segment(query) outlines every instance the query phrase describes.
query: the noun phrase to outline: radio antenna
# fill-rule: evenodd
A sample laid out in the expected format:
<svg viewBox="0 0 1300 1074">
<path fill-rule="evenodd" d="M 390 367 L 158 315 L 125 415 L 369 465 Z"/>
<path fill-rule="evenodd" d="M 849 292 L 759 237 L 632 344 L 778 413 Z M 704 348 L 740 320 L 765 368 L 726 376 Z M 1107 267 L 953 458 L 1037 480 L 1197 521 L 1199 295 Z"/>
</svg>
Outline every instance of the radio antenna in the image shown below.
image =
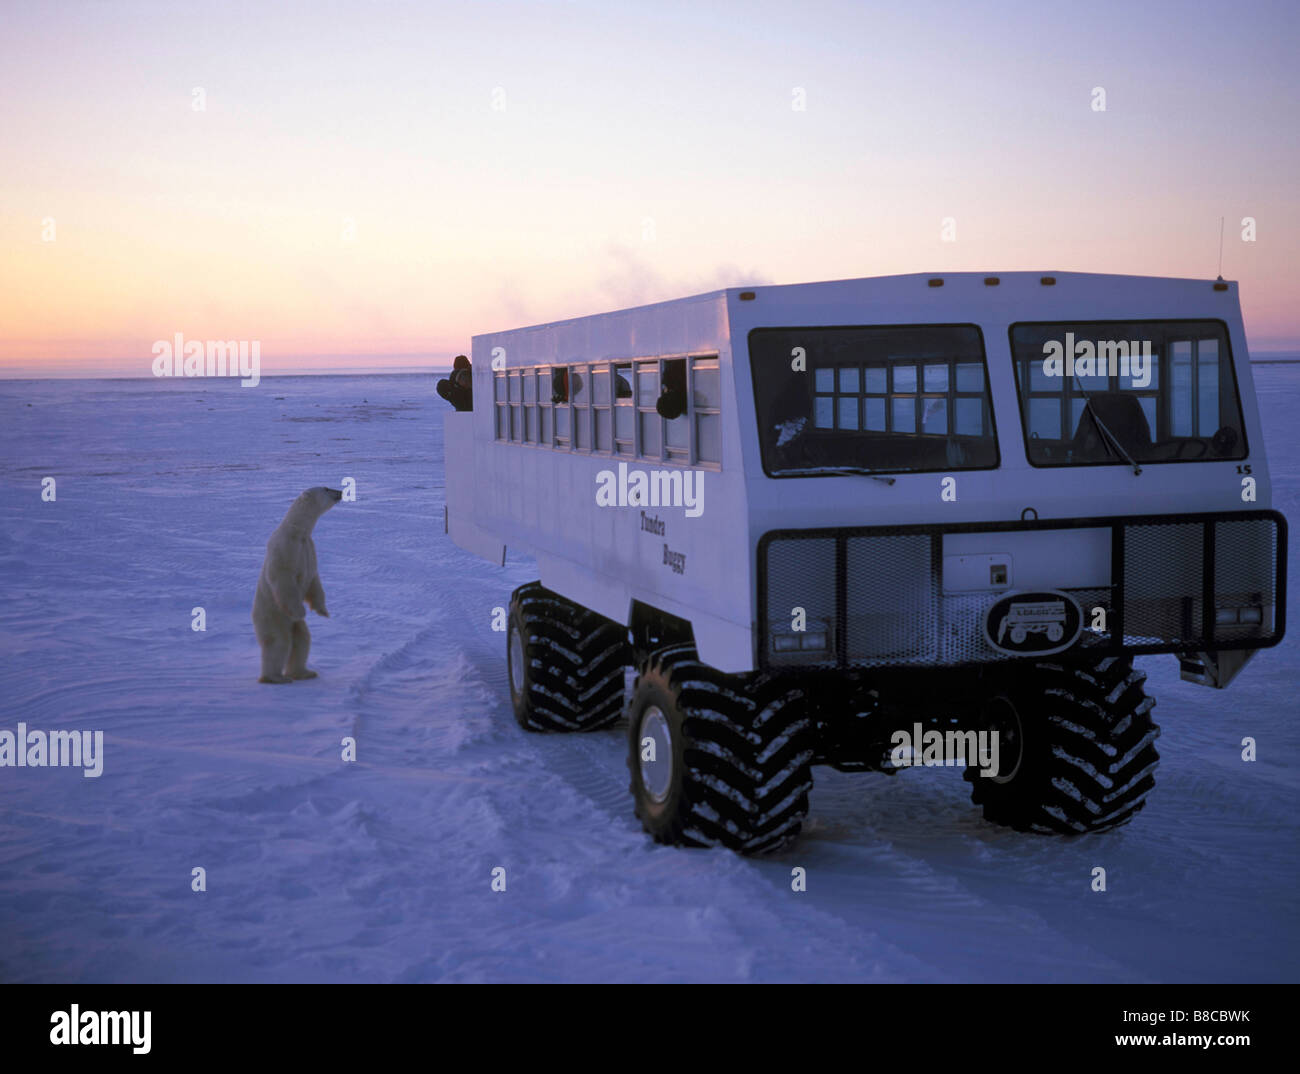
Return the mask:
<svg viewBox="0 0 1300 1074">
<path fill-rule="evenodd" d="M 1217 279 L 1222 281 L 1222 263 L 1224 216 L 1220 217 L 1220 240 L 1219 251 L 1218 274 Z"/>
</svg>

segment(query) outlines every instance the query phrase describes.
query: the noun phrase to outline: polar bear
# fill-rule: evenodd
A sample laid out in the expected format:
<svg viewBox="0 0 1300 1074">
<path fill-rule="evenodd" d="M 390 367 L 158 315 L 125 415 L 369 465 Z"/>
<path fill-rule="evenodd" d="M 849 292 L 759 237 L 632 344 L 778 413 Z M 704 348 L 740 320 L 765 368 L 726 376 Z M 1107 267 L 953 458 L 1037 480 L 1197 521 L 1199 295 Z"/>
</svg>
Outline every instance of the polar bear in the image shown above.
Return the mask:
<svg viewBox="0 0 1300 1074">
<path fill-rule="evenodd" d="M 304 602 L 319 615 L 329 617 L 319 576 L 312 531 L 318 519 L 342 498 L 342 491 L 315 486 L 299 495 L 267 542 L 267 552 L 258 582 L 251 616 L 261 651 L 261 675 L 258 682 L 277 684 L 316 677 L 317 673 L 305 667 L 311 643 Z"/>
</svg>

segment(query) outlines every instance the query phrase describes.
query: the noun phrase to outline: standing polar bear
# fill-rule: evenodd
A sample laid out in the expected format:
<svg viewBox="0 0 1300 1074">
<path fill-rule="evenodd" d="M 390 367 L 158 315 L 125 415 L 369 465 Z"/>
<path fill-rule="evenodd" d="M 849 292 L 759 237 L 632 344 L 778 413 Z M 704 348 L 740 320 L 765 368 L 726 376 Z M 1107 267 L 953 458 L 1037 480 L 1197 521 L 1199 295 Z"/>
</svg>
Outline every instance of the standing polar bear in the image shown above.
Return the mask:
<svg viewBox="0 0 1300 1074">
<path fill-rule="evenodd" d="M 318 519 L 342 498 L 342 491 L 315 486 L 299 495 L 267 542 L 267 552 L 257 585 L 252 617 L 261 651 L 261 674 L 259 682 L 276 684 L 317 677 L 317 673 L 305 667 L 311 643 L 304 602 L 319 615 L 329 617 L 319 576 L 312 531 Z"/>
</svg>

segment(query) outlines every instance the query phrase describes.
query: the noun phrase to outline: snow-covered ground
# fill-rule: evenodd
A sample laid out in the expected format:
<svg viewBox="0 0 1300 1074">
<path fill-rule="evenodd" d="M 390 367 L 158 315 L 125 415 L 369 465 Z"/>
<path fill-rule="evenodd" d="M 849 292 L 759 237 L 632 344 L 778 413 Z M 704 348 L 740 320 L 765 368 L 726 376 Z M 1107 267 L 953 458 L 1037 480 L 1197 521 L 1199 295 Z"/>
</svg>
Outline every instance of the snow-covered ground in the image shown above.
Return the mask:
<svg viewBox="0 0 1300 1074">
<path fill-rule="evenodd" d="M 504 635 L 491 630 L 492 611 L 532 575 L 530 562 L 512 558 L 504 571 L 462 553 L 443 535 L 442 403 L 428 377 L 279 378 L 245 390 L 232 381 L 0 382 L 0 728 L 104 730 L 104 775 L 92 780 L 71 769 L 0 768 L 0 979 L 9 981 L 426 980 L 1295 980 L 1298 966 L 1300 631 L 1255 660 L 1226 694 L 1180 683 L 1172 656 L 1145 659 L 1163 730 L 1158 788 L 1135 823 L 1112 834 L 1071 841 L 1015 834 L 982 822 L 956 769 L 883 776 L 818 771 L 803 841 L 775 861 L 654 846 L 631 814 L 622 728 L 586 736 L 527 736 L 512 721 L 505 682 Z M 315 534 L 332 619 L 312 618 L 314 682 L 261 686 L 249 613 L 265 540 L 299 490 L 355 478 L 358 497 L 324 516 Z M 1300 524 L 1300 364 L 1257 367 L 1277 505 Z M 340 761 L 342 737 L 358 739 L 358 763 Z M 1240 741 L 1255 737 L 1260 760 L 1242 763 Z M 791 892 L 792 867 L 807 869 L 807 893 Z M 1093 867 L 1106 867 L 1108 891 L 1090 890 Z M 41 501 L 43 477 L 57 479 L 57 501 Z M 191 631 L 192 608 L 205 608 L 207 632 Z M 507 891 L 491 891 L 491 871 L 506 868 Z M 206 869 L 207 892 L 191 891 L 193 868 Z"/>
</svg>

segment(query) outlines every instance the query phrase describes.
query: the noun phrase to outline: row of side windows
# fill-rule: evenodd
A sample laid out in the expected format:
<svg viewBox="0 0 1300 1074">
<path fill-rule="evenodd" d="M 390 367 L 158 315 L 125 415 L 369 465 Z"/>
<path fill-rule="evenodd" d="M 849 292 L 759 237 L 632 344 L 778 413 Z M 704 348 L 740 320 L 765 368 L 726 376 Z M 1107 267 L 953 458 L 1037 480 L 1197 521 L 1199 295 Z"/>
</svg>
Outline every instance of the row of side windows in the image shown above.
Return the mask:
<svg viewBox="0 0 1300 1074">
<path fill-rule="evenodd" d="M 599 453 L 710 468 L 721 467 L 721 382 L 718 356 L 705 355 L 512 368 L 493 373 L 495 440 L 541 446 L 559 450 Z M 662 393 L 667 397 L 665 407 L 657 407 Z"/>
</svg>

